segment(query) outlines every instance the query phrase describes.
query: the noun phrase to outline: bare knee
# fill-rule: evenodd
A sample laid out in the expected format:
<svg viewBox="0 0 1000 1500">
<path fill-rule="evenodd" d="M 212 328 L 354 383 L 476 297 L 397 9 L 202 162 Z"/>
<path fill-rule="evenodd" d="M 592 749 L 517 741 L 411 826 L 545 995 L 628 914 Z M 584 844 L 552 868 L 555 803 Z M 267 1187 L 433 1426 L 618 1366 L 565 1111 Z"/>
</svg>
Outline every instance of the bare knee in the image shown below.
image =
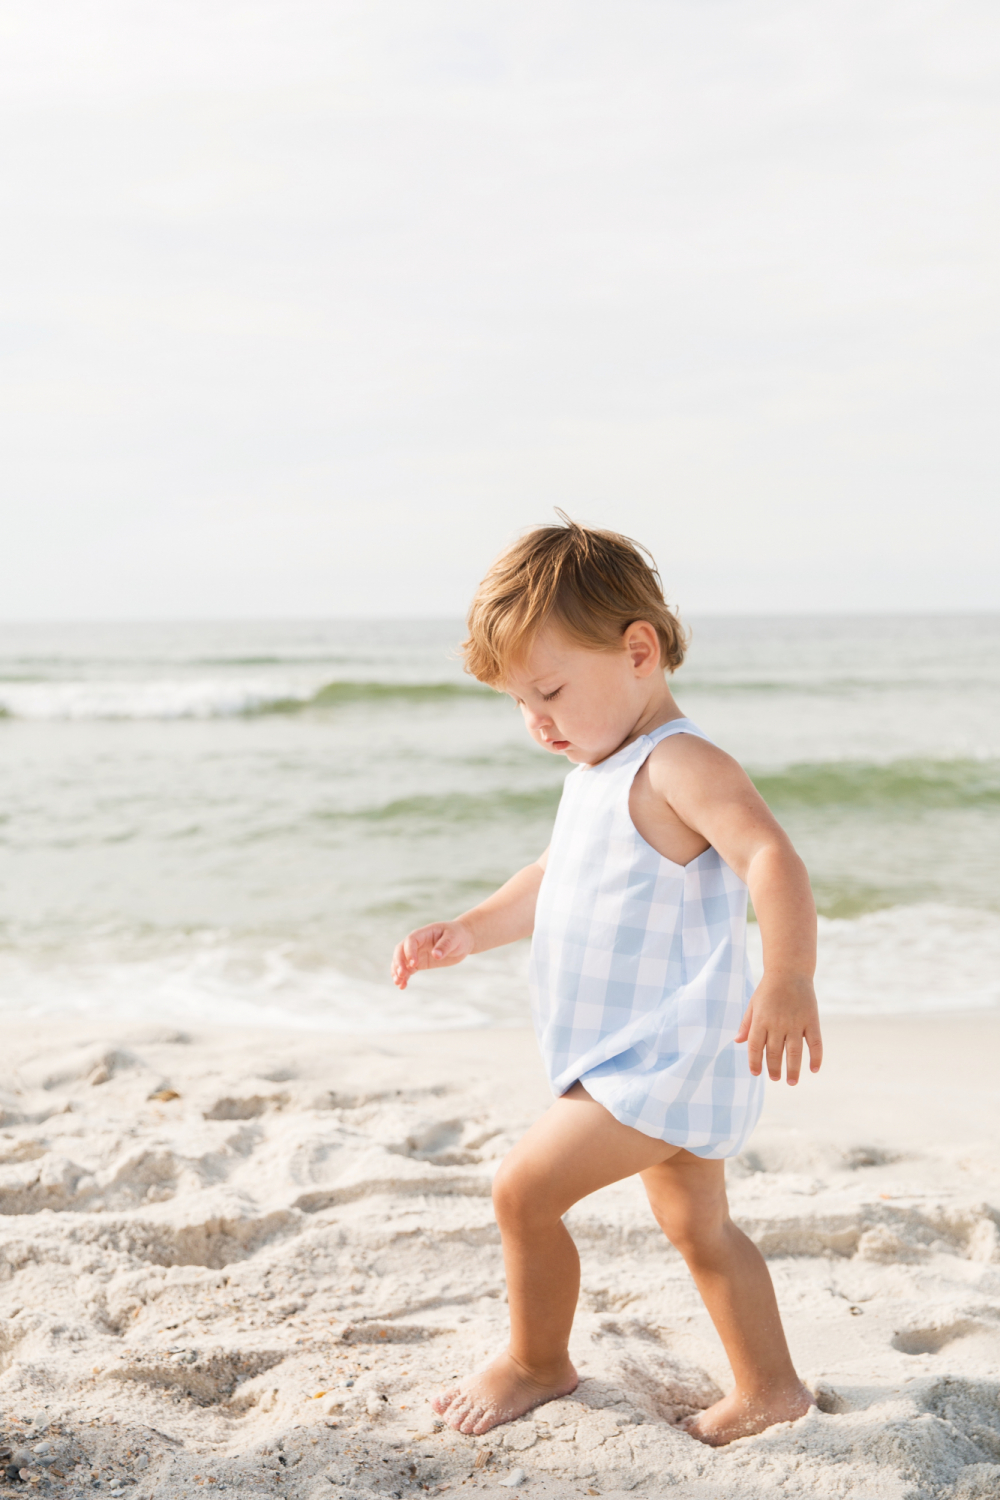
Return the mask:
<svg viewBox="0 0 1000 1500">
<path fill-rule="evenodd" d="M 501 1164 L 493 1181 L 492 1198 L 496 1219 L 502 1230 L 506 1228 L 511 1229 L 533 1218 L 536 1210 L 535 1200 L 537 1195 L 532 1189 L 531 1174 L 515 1159 L 508 1157 Z"/>
<path fill-rule="evenodd" d="M 650 1202 L 655 1218 L 668 1239 L 689 1264 L 713 1259 L 721 1248 L 729 1231 L 733 1228 L 724 1194 L 703 1197 L 677 1193 L 663 1196 L 650 1194 Z"/>
<path fill-rule="evenodd" d="M 546 1183 L 513 1151 L 501 1164 L 494 1179 L 492 1193 L 494 1212 L 501 1231 L 527 1227 L 560 1219 L 561 1212 L 551 1192 L 546 1191 Z"/>
</svg>

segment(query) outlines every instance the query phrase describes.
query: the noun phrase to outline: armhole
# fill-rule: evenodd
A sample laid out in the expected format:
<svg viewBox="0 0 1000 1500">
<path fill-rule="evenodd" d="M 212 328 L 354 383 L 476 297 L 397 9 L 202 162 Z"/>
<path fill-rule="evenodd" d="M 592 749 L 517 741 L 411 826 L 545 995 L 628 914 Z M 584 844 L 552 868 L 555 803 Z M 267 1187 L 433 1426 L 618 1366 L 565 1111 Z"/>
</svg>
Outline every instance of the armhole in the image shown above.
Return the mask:
<svg viewBox="0 0 1000 1500">
<path fill-rule="evenodd" d="M 678 728 L 663 736 L 652 745 L 647 753 L 636 766 L 628 782 L 625 800 L 625 815 L 632 832 L 641 845 L 682 875 L 714 847 L 711 844 L 684 864 L 678 863 L 662 853 L 649 843 L 633 821 L 631 810 L 631 794 L 635 779 L 654 751 L 663 740 L 682 733 L 691 733 L 691 730 Z M 711 744 L 715 743 L 699 732 L 693 732 L 692 737 L 701 739 Z M 670 723 L 690 723 L 686 720 L 677 720 Z"/>
</svg>

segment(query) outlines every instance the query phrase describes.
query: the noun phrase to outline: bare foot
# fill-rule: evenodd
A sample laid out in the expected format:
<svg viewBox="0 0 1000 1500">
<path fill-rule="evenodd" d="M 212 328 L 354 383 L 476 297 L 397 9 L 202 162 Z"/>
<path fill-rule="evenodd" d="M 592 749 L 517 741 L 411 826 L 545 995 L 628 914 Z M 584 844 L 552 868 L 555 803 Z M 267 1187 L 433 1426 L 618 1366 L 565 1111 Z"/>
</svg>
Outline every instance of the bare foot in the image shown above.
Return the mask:
<svg viewBox="0 0 1000 1500">
<path fill-rule="evenodd" d="M 431 1406 L 453 1428 L 465 1434 L 479 1435 L 498 1425 L 514 1420 L 541 1404 L 569 1394 L 578 1385 L 578 1375 L 568 1359 L 552 1379 L 538 1379 L 506 1351 L 480 1373 L 471 1377 L 460 1386 L 447 1390 L 432 1399 Z"/>
<path fill-rule="evenodd" d="M 803 1385 L 752 1400 L 735 1390 L 710 1407 L 687 1419 L 682 1426 L 691 1436 L 710 1446 L 722 1446 L 737 1439 L 759 1433 L 776 1424 L 795 1420 L 816 1404 L 815 1398 Z"/>
</svg>

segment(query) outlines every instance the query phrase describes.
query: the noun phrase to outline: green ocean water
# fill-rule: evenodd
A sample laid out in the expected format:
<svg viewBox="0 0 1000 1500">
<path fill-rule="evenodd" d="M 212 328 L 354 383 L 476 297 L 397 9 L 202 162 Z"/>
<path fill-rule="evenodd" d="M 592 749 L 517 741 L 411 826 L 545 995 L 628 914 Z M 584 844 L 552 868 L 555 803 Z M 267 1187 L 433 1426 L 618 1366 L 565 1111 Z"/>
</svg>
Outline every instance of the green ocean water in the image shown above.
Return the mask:
<svg viewBox="0 0 1000 1500">
<path fill-rule="evenodd" d="M 54 1013 L 100 1009 L 331 1026 L 476 1024 L 524 1019 L 523 948 L 488 956 L 397 996 L 385 972 L 394 940 L 413 924 L 459 911 L 545 847 L 567 766 L 530 744 L 513 704 L 463 677 L 456 655 L 460 621 L 2 627 L 0 631 L 0 1009 Z M 807 860 L 820 908 L 830 1004 L 850 1010 L 1000 1003 L 1000 616 L 937 618 L 694 620 L 690 656 L 673 686 L 684 711 L 745 765 Z"/>
</svg>

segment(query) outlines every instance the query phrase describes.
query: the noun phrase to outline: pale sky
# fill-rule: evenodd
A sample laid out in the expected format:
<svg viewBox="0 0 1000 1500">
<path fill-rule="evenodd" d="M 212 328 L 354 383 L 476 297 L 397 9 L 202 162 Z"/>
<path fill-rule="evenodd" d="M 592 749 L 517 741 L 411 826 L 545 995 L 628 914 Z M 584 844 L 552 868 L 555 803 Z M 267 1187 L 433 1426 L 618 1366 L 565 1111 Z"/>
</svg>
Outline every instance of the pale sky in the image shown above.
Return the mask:
<svg viewBox="0 0 1000 1500">
<path fill-rule="evenodd" d="M 653 547 L 672 598 L 685 611 L 1000 609 L 1000 495 L 997 448 L 1000 227 L 1000 11 L 988 0 L 339 0 L 0 0 L 0 284 L 3 478 L 0 616 L 13 619 L 459 613 L 497 548 L 556 507 L 629 532 Z"/>
</svg>

